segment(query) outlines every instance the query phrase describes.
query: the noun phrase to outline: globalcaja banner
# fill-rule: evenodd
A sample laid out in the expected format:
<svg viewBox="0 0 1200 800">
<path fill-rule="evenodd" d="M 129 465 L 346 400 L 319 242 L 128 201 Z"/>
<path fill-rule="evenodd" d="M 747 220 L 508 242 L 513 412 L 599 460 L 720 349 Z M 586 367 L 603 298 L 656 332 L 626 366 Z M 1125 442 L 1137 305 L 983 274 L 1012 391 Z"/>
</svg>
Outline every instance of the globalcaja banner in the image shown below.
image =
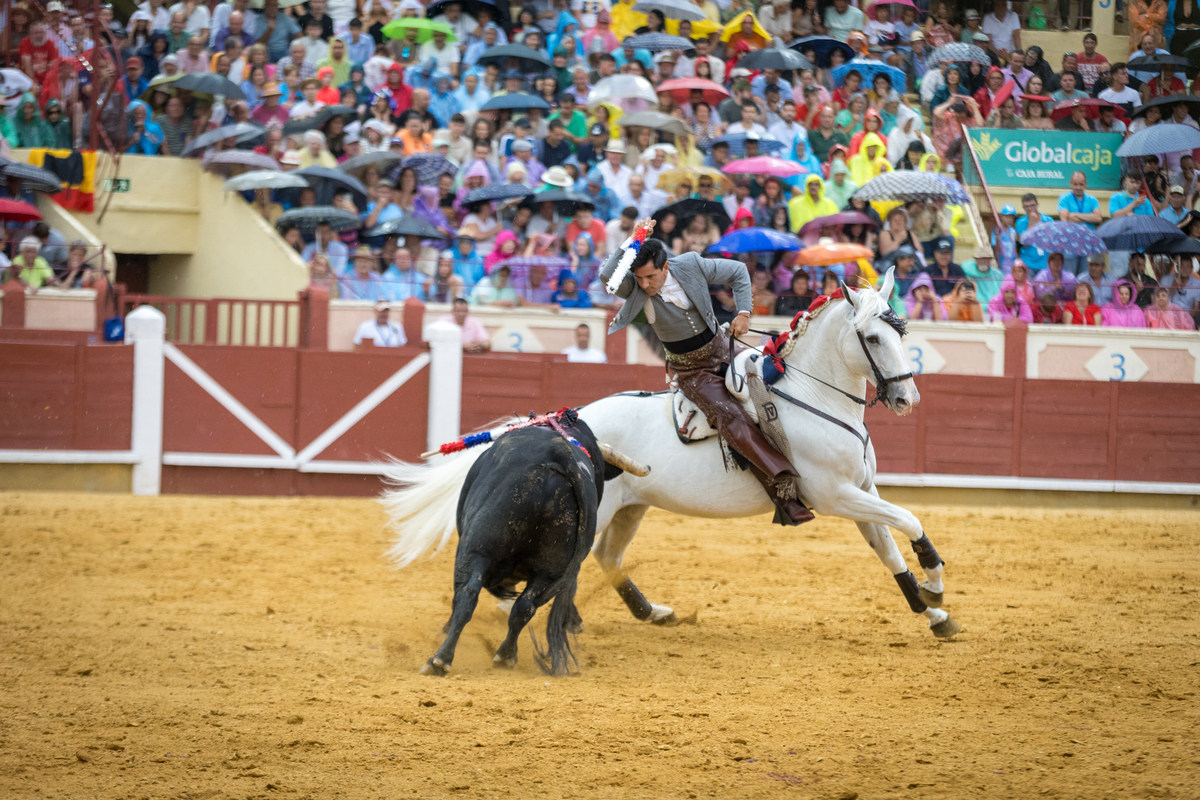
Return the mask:
<svg viewBox="0 0 1200 800">
<path fill-rule="evenodd" d="M 1124 139 L 1120 134 L 1102 133 L 973 128 L 967 129 L 987 183 L 994 186 L 1045 187 L 1067 190 L 1072 172 L 1081 171 L 1087 176 L 1088 189 L 1116 190 L 1120 188 L 1120 161 L 1115 152 Z M 969 181 L 973 176 L 974 170 L 969 158 L 964 158 L 964 174 Z"/>
</svg>

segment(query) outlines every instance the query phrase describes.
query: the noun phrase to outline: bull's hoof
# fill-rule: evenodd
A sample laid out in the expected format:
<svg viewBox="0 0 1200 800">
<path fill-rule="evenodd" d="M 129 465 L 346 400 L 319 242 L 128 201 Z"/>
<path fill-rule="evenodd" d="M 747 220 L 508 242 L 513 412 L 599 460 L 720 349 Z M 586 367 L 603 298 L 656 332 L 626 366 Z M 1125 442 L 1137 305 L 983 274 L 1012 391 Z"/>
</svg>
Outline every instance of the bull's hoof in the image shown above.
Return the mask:
<svg viewBox="0 0 1200 800">
<path fill-rule="evenodd" d="M 430 659 L 420 670 L 420 674 L 429 675 L 439 677 L 445 677 L 450 670 L 450 665 L 446 664 L 439 658 L 435 656 Z"/>
<path fill-rule="evenodd" d="M 950 639 L 961 631 L 961 626 L 952 618 L 948 616 L 941 622 L 930 626 L 930 629 L 935 636 L 940 639 Z"/>
<path fill-rule="evenodd" d="M 940 592 L 935 593 L 928 590 L 922 585 L 918 587 L 919 595 L 922 601 L 928 606 L 934 608 L 942 608 L 944 594 Z"/>
<path fill-rule="evenodd" d="M 510 660 L 498 653 L 494 656 L 493 663 L 493 667 L 511 670 L 515 669 L 517 665 L 517 659 L 514 655 Z"/>
</svg>

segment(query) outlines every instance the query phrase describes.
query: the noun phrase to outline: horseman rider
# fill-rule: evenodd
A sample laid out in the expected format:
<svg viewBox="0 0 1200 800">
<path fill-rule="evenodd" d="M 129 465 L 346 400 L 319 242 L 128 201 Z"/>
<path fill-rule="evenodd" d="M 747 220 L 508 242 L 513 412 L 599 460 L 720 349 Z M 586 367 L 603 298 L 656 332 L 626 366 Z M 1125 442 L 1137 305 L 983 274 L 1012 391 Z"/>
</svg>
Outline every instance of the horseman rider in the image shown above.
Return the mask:
<svg viewBox="0 0 1200 800">
<path fill-rule="evenodd" d="M 682 392 L 699 407 L 727 445 L 750 462 L 752 471 L 778 509 L 777 521 L 794 526 L 813 519 L 813 513 L 798 501 L 796 485 L 798 476 L 790 462 L 769 443 L 738 401 L 727 392 L 721 366 L 728 361 L 731 347 L 725 333 L 718 326 L 708 291 L 709 284 L 732 284 L 738 314 L 729 327 L 735 337 L 748 332 L 751 306 L 751 281 L 745 264 L 730 259 L 706 259 L 692 252 L 669 258 L 661 240 L 646 238 L 615 293 L 626 300 L 609 329 L 610 335 L 628 325 L 641 310 L 664 344 L 668 363 Z M 600 272 L 606 282 L 612 277 L 623 254 L 625 249 L 616 249 Z M 639 222 L 635 231 L 641 227 L 652 233 L 655 222 L 648 218 Z"/>
</svg>

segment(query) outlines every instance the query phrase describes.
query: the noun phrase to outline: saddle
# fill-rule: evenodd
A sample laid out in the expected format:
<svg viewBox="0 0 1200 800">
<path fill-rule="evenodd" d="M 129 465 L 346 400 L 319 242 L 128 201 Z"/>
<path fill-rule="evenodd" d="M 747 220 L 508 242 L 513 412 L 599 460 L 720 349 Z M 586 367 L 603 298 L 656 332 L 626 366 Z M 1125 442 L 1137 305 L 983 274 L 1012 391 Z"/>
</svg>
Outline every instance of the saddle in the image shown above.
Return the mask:
<svg viewBox="0 0 1200 800">
<path fill-rule="evenodd" d="M 717 430 L 711 426 L 703 412 L 677 388 L 668 393 L 673 425 L 679 439 L 683 444 L 690 444 L 708 439 L 717 435 Z M 725 373 L 725 386 L 730 395 L 737 399 L 756 425 L 760 423 L 757 409 L 750 395 L 746 379 L 748 375 L 761 375 L 761 356 L 753 350 L 742 349 L 733 356 Z"/>
</svg>

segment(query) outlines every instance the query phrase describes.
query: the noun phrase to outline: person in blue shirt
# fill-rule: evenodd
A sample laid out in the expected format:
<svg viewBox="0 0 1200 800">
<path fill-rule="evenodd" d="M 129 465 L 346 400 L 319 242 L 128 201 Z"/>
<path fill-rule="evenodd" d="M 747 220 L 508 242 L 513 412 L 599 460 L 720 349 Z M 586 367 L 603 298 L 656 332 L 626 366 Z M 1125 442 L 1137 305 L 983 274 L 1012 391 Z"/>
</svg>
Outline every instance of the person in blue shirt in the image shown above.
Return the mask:
<svg viewBox="0 0 1200 800">
<path fill-rule="evenodd" d="M 290 43 L 302 31 L 297 23 L 289 14 L 281 13 L 278 0 L 264 0 L 263 12 L 259 14 L 254 34 L 258 42 L 267 44 L 270 62 L 275 63 L 289 53 Z"/>
<path fill-rule="evenodd" d="M 376 200 L 368 202 L 366 211 L 361 214 L 364 228 L 371 228 L 379 224 L 403 217 L 404 213 L 400 206 L 393 202 L 392 185 L 385 179 L 380 179 L 376 185 Z"/>
<path fill-rule="evenodd" d="M 1002 274 L 1006 275 L 1010 274 L 1018 253 L 1017 236 L 1015 229 L 1016 209 L 1010 204 L 1002 207 L 999 213 L 1000 221 L 1000 226 L 993 229 L 991 236 L 991 245 Z"/>
<path fill-rule="evenodd" d="M 559 288 L 551 297 L 551 303 L 564 308 L 591 308 L 590 296 L 585 292 L 579 291 L 577 278 L 570 269 L 563 269 L 559 275 L 558 284 Z"/>
<path fill-rule="evenodd" d="M 461 278 L 467 290 L 473 289 L 486 274 L 483 258 L 477 253 L 474 239 L 466 236 L 455 237 L 452 243 L 453 247 L 452 253 L 455 274 Z"/>
<path fill-rule="evenodd" d="M 392 262 L 382 274 L 382 295 L 391 302 L 402 302 L 411 297 L 422 301 L 426 300 L 423 286 L 428 277 L 415 268 L 411 253 L 406 247 L 398 247 L 393 256 Z"/>
<path fill-rule="evenodd" d="M 1091 195 L 1086 194 L 1087 182 L 1085 173 L 1077 171 L 1072 174 L 1070 181 L 1071 191 L 1061 195 L 1058 201 L 1060 220 L 1078 223 L 1092 230 L 1102 221 L 1098 199 Z M 1087 255 L 1065 255 L 1063 268 L 1076 276 L 1087 272 Z"/>
<path fill-rule="evenodd" d="M 350 89 L 355 92 L 358 106 L 370 107 L 374 92 L 364 81 L 365 73 L 363 65 L 359 63 L 354 63 L 351 68 L 350 75 L 350 80 L 342 84 L 338 88 L 340 93 Z"/>
<path fill-rule="evenodd" d="M 1038 200 L 1036 194 L 1028 193 L 1022 197 L 1022 207 L 1026 214 L 1016 222 L 1015 230 L 1019 238 L 1030 227 L 1040 223 L 1053 221 L 1053 217 L 1040 213 L 1038 206 Z M 1031 274 L 1036 274 L 1048 266 L 1048 252 L 1036 247 L 1028 246 L 1022 244 L 1020 248 L 1020 257 L 1026 264 Z"/>
<path fill-rule="evenodd" d="M 1168 220 L 1177 226 L 1182 222 L 1189 217 L 1189 211 L 1184 208 L 1185 191 L 1181 185 L 1171 186 L 1168 195 L 1168 205 L 1159 212 L 1158 216 Z"/>
<path fill-rule="evenodd" d="M 621 208 L 620 202 L 613 191 L 605 187 L 603 177 L 598 168 L 593 168 L 587 175 L 584 191 L 595 206 L 594 216 L 602 222 L 606 222 L 612 219 L 614 210 Z"/>
<path fill-rule="evenodd" d="M 1112 219 L 1134 215 L 1156 216 L 1156 210 L 1151 199 L 1147 197 L 1142 175 L 1137 173 L 1127 173 L 1124 179 L 1124 191 L 1113 194 L 1109 201 L 1109 215 Z M 1123 275 L 1127 266 L 1130 254 L 1126 251 L 1110 251 L 1109 273 L 1113 275 Z"/>
</svg>

